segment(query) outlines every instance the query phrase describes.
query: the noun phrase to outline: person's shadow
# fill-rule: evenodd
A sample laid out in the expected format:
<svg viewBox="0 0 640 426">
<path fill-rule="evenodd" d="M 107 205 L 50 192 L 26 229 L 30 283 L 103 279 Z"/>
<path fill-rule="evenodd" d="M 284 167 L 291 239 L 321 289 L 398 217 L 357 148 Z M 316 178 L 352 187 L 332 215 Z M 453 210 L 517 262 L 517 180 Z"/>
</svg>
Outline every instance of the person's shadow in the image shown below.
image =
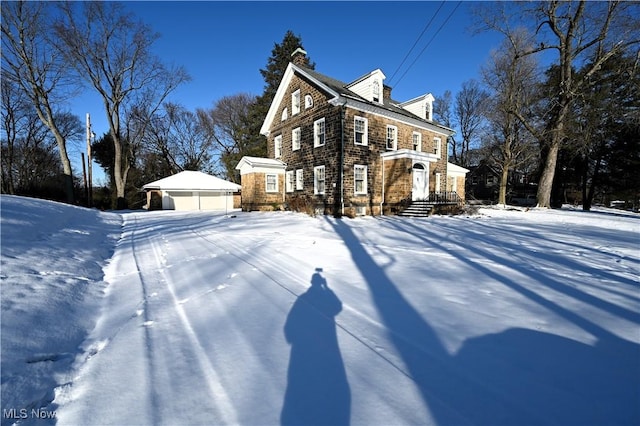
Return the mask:
<svg viewBox="0 0 640 426">
<path fill-rule="evenodd" d="M 328 288 L 325 278 L 321 275 L 322 269 L 317 267 L 311 279 L 311 287 L 297 298 L 288 315 L 284 328 L 285 337 L 291 348 L 288 372 L 288 382 L 281 417 L 281 425 L 348 425 L 350 420 L 351 396 L 343 362 L 337 339 L 335 317 L 342 309 L 342 303 L 332 290 Z"/>
</svg>

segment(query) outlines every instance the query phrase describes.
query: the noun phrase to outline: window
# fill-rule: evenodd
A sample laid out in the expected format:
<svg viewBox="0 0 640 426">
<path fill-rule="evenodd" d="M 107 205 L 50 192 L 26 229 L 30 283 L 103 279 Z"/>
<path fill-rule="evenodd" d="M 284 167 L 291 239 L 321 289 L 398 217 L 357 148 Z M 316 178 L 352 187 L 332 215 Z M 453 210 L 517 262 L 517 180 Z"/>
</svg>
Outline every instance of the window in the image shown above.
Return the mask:
<svg viewBox="0 0 640 426">
<path fill-rule="evenodd" d="M 436 193 L 440 193 L 441 189 L 441 175 L 440 173 L 436 173 L 435 176 L 435 191 Z"/>
<path fill-rule="evenodd" d="M 386 149 L 389 150 L 396 150 L 397 148 L 397 127 L 388 125 L 386 131 L 387 135 L 386 140 Z"/>
<path fill-rule="evenodd" d="M 266 192 L 278 192 L 278 178 L 277 174 L 266 174 Z"/>
<path fill-rule="evenodd" d="M 296 190 L 303 190 L 304 188 L 303 173 L 303 169 L 298 169 L 294 172 L 296 172 Z"/>
<path fill-rule="evenodd" d="M 300 149 L 301 135 L 301 130 L 300 128 L 296 128 L 292 130 L 292 150 L 298 150 Z"/>
<path fill-rule="evenodd" d="M 354 121 L 354 143 L 357 145 L 367 145 L 368 141 L 368 120 L 365 118 L 355 116 Z"/>
<path fill-rule="evenodd" d="M 318 166 L 314 168 L 314 194 L 325 194 L 325 166 Z"/>
<path fill-rule="evenodd" d="M 281 121 L 285 121 L 288 117 L 288 111 L 286 107 L 282 110 Z"/>
<path fill-rule="evenodd" d="M 299 89 L 292 93 L 292 115 L 297 115 L 300 111 L 300 91 Z"/>
<path fill-rule="evenodd" d="M 373 83 L 372 88 L 373 101 L 375 102 L 379 102 L 380 98 L 380 85 L 378 81 L 376 79 Z"/>
<path fill-rule="evenodd" d="M 434 138 L 434 153 L 439 159 L 441 156 L 441 139 L 439 138 Z"/>
<path fill-rule="evenodd" d="M 306 96 L 305 94 L 305 109 L 309 109 L 309 108 L 313 107 L 313 99 L 311 95 L 307 94 Z"/>
<path fill-rule="evenodd" d="M 361 194 L 367 194 L 367 166 L 361 165 L 354 165 L 354 192 L 356 195 Z"/>
<path fill-rule="evenodd" d="M 325 119 L 323 118 L 314 122 L 314 147 L 324 146 L 325 142 Z"/>
<path fill-rule="evenodd" d="M 279 159 L 277 158 L 281 158 L 282 154 L 282 135 L 279 135 L 274 138 L 274 158 Z"/>
<path fill-rule="evenodd" d="M 422 150 L 421 147 L 421 137 L 422 135 L 418 132 L 413 132 L 412 137 L 412 142 L 413 150 L 416 151 L 420 152 Z"/>
<path fill-rule="evenodd" d="M 452 176 L 451 179 L 451 191 L 457 193 L 457 176 Z"/>
<path fill-rule="evenodd" d="M 492 175 L 487 175 L 486 178 L 486 185 L 494 185 L 495 183 L 495 177 Z"/>
<path fill-rule="evenodd" d="M 293 192 L 294 176 L 294 171 L 292 170 L 290 171 L 286 171 L 285 176 L 285 188 L 286 192 Z"/>
</svg>

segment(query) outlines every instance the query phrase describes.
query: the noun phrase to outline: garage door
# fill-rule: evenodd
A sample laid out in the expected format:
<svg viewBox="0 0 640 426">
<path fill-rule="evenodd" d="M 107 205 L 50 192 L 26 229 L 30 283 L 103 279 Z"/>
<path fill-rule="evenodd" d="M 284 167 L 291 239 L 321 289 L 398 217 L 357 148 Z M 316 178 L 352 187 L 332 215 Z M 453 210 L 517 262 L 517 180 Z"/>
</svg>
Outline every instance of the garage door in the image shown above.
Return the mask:
<svg viewBox="0 0 640 426">
<path fill-rule="evenodd" d="M 233 203 L 232 198 L 225 193 L 207 192 L 200 192 L 200 210 L 225 210 L 226 207 L 230 209 L 233 207 Z"/>
<path fill-rule="evenodd" d="M 168 192 L 167 194 L 173 202 L 173 209 L 181 211 L 197 210 L 198 207 L 196 203 L 197 201 L 194 196 L 192 192 Z"/>
</svg>

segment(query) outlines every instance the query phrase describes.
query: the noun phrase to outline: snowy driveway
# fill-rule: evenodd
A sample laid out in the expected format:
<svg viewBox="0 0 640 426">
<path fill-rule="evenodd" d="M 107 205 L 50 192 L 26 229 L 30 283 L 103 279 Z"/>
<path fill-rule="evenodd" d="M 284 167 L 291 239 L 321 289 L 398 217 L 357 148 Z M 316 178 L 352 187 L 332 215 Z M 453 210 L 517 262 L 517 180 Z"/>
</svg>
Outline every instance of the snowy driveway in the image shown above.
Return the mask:
<svg viewBox="0 0 640 426">
<path fill-rule="evenodd" d="M 31 254 L 38 240 L 22 245 L 3 235 L 3 360 L 3 387 L 3 402 L 13 383 L 26 383 L 30 369 L 57 365 L 56 374 L 40 385 L 56 382 L 51 399 L 34 394 L 8 399 L 19 410 L 21 400 L 42 400 L 47 413 L 55 413 L 57 424 L 230 424 L 253 425 L 300 424 L 574 425 L 640 423 L 640 287 L 639 218 L 610 213 L 534 210 L 525 213 L 485 210 L 483 216 L 418 219 L 384 218 L 337 219 L 289 213 L 239 213 L 233 218 L 208 213 L 138 212 L 121 214 L 121 236 L 102 277 L 85 271 L 65 270 L 64 259 L 55 262 L 56 276 L 40 270 L 41 284 L 26 293 L 29 276 L 19 272 L 28 266 L 21 251 Z M 73 370 L 63 374 L 74 341 L 66 343 L 62 359 L 51 344 L 46 353 L 33 341 L 19 352 L 20 338 L 12 328 L 50 287 L 61 293 L 73 275 L 105 294 L 97 299 L 79 298 L 78 286 L 70 287 L 66 303 L 86 303 L 87 308 L 74 310 L 74 324 L 96 324 L 76 354 Z M 58 256 L 57 234 L 69 241 L 66 229 L 75 222 L 74 235 L 98 238 L 98 224 L 74 220 L 77 209 L 65 211 L 61 227 L 38 252 Z M 39 311 L 42 318 L 59 321 L 50 340 L 64 341 L 65 319 L 53 304 L 51 312 Z M 14 215 L 3 206 L 3 224 L 19 222 L 18 204 Z M 80 240 L 63 253 L 79 253 L 83 246 Z M 47 268 L 33 255 L 30 268 Z M 49 353 L 35 363 L 32 354 Z"/>
</svg>

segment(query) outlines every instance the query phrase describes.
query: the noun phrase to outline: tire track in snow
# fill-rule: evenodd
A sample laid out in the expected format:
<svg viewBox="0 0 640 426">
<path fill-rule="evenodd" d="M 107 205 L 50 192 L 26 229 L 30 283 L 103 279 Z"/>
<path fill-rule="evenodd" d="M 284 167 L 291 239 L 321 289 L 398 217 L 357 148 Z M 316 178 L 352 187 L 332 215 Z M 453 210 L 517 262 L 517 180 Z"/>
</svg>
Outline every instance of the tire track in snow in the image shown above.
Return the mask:
<svg viewBox="0 0 640 426">
<path fill-rule="evenodd" d="M 150 270 L 150 274 L 158 274 L 161 278 L 156 281 L 163 284 L 170 298 L 171 306 L 178 318 L 183 332 L 182 336 L 186 337 L 206 385 L 209 393 L 209 401 L 212 401 L 220 418 L 220 423 L 227 424 L 238 424 L 238 416 L 234 406 L 222 384 L 221 380 L 197 335 L 187 315 L 182 302 L 177 296 L 171 278 L 167 273 L 166 261 L 163 255 L 161 244 L 154 240 L 153 235 L 146 235 L 146 240 L 150 247 L 155 261 L 154 267 Z M 153 322 L 148 316 L 148 306 L 145 306 L 145 324 L 152 326 Z M 136 264 L 141 272 L 140 274 L 144 285 L 144 277 L 146 268 L 141 268 L 136 258 Z M 159 403 L 159 395 L 154 405 L 159 411 L 161 407 Z M 147 336 L 151 335 L 151 329 L 147 326 Z M 161 355 L 152 353 L 150 358 Z M 135 234 L 135 229 L 132 233 L 132 239 Z M 153 352 L 157 348 L 149 348 Z M 171 370 L 170 364 L 166 369 Z M 135 223 L 137 227 L 137 215 Z M 154 420 L 154 424 L 159 423 Z M 151 336 L 149 339 L 152 343 Z"/>
</svg>

